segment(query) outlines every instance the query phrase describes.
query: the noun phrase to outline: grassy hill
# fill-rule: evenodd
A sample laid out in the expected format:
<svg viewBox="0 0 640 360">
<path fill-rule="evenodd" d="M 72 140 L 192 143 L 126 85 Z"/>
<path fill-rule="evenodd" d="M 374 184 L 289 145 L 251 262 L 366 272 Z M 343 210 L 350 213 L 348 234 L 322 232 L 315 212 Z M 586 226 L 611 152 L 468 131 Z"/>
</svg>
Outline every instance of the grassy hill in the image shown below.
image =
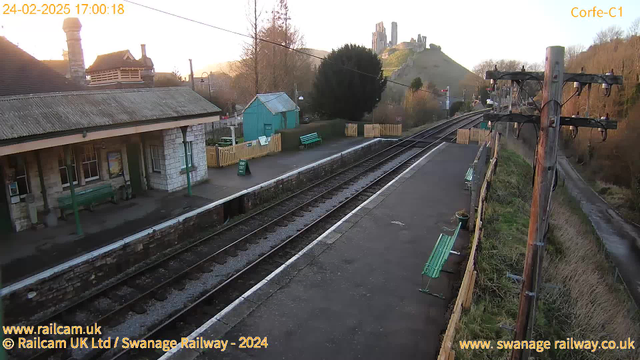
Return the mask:
<svg viewBox="0 0 640 360">
<path fill-rule="evenodd" d="M 407 62 L 408 58 L 414 54 L 414 51 L 411 49 L 401 49 L 394 51 L 393 48 L 387 48 L 383 54 L 383 57 L 385 54 L 389 54 L 388 57 L 382 59 L 383 61 L 383 68 L 384 76 L 390 76 L 396 70 L 400 68 L 403 64 Z"/>
<path fill-rule="evenodd" d="M 467 99 L 469 99 L 473 91 L 475 81 L 480 79 L 477 76 L 439 50 L 431 49 L 426 49 L 420 52 L 416 53 L 411 49 L 397 49 L 385 59 L 383 59 L 383 68 L 386 76 L 391 71 L 390 79 L 405 84 L 410 84 L 414 78 L 420 77 L 424 83 L 430 83 L 435 85 L 440 90 L 450 85 L 451 97 L 462 97 L 462 85 L 467 88 Z M 405 91 L 397 85 L 389 84 L 388 88 L 394 91 Z"/>
</svg>

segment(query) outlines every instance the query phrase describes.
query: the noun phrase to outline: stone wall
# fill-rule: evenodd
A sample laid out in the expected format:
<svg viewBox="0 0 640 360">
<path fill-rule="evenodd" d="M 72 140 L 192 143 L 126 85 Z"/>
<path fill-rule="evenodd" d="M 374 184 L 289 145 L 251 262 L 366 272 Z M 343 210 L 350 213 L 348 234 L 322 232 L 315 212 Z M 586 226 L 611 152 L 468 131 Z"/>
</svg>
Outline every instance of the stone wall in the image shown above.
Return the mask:
<svg viewBox="0 0 640 360">
<path fill-rule="evenodd" d="M 168 130 L 163 130 L 163 141 L 165 161 L 167 184 L 166 190 L 173 191 L 187 187 L 186 171 L 182 166 L 182 162 L 183 136 L 180 129 L 170 129 Z M 189 127 L 187 134 L 187 141 L 192 142 L 192 147 L 193 165 L 190 169 L 191 181 L 192 184 L 205 180 L 208 176 L 207 167 L 204 124 Z"/>
</svg>

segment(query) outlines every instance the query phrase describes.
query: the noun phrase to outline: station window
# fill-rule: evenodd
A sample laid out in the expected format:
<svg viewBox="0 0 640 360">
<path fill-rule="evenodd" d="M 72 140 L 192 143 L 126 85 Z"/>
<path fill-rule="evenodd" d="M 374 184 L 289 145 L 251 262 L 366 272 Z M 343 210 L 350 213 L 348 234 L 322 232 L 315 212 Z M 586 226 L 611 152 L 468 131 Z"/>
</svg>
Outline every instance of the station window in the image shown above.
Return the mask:
<svg viewBox="0 0 640 360">
<path fill-rule="evenodd" d="M 65 163 L 64 150 L 60 150 L 58 160 L 59 170 L 62 186 L 65 187 L 70 185 L 67 171 L 67 167 Z M 72 170 L 73 184 L 78 184 L 75 154 L 72 154 L 72 162 L 73 172 Z"/>
<path fill-rule="evenodd" d="M 23 201 L 27 194 L 31 192 L 29 185 L 26 162 L 22 156 L 14 156 L 10 158 L 11 165 L 15 170 L 15 182 L 17 185 L 17 193 L 20 197 L 21 201 Z"/>
<path fill-rule="evenodd" d="M 187 142 L 187 155 L 189 162 L 189 167 L 192 167 L 193 165 L 192 143 L 193 142 Z M 179 147 L 180 151 L 179 151 L 181 162 L 181 168 L 184 169 L 186 168 L 185 164 L 184 143 L 183 143 L 179 145 Z"/>
<path fill-rule="evenodd" d="M 99 179 L 98 160 L 97 154 L 93 145 L 84 145 L 83 148 L 83 152 L 81 156 L 82 165 L 83 173 L 85 181 L 89 181 Z"/>
<path fill-rule="evenodd" d="M 152 171 L 160 173 L 161 171 L 161 165 L 163 158 L 162 150 L 160 146 L 155 145 L 151 145 L 150 148 Z M 184 161 L 184 157 L 182 161 L 183 163 Z M 184 154 L 184 151 L 181 153 Z"/>
</svg>

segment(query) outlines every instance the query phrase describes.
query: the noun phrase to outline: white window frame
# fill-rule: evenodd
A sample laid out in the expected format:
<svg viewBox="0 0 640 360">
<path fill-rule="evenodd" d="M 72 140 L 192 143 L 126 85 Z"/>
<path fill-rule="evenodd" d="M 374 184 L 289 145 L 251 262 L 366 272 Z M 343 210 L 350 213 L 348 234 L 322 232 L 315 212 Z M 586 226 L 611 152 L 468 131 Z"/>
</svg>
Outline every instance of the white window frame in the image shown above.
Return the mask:
<svg viewBox="0 0 640 360">
<path fill-rule="evenodd" d="M 193 169 L 193 159 L 192 142 L 188 141 L 190 142 L 187 142 L 187 152 L 189 163 L 189 167 Z M 181 169 L 186 169 L 185 163 L 184 144 L 185 143 L 180 143 L 180 150 L 179 152 L 181 160 Z"/>
<path fill-rule="evenodd" d="M 73 181 L 73 184 L 76 185 L 78 184 L 78 176 L 76 163 L 75 154 L 74 152 L 72 155 L 72 166 L 75 173 L 75 175 L 76 181 Z M 62 151 L 61 149 L 60 154 L 58 160 L 62 160 L 63 166 L 59 166 L 59 170 L 64 169 L 67 174 L 67 178 L 69 175 L 67 171 L 67 167 L 65 163 L 65 158 L 63 149 Z M 62 188 L 70 186 L 70 182 L 64 183 L 62 183 L 62 179 L 61 177 Z M 72 175 L 71 180 L 74 179 Z"/>
<path fill-rule="evenodd" d="M 81 166 L 83 173 L 84 177 L 84 164 L 88 164 L 89 168 L 90 176 L 91 174 L 91 169 L 90 164 L 95 162 L 97 174 L 95 176 L 85 177 L 85 181 L 90 181 L 100 179 L 99 161 L 96 149 L 93 145 L 83 145 L 83 151 L 81 160 Z M 93 159 L 89 160 L 86 160 L 86 156 L 91 154 L 93 152 Z"/>
<path fill-rule="evenodd" d="M 157 173 L 161 173 L 162 169 L 161 164 L 164 159 L 163 154 L 162 147 L 161 147 L 157 145 L 150 145 L 150 154 L 152 171 Z M 185 146 L 183 145 L 181 144 L 181 146 Z"/>
<path fill-rule="evenodd" d="M 22 165 L 22 166 L 24 173 L 24 175 L 17 175 L 17 167 L 16 169 L 15 182 L 19 184 L 18 179 L 23 178 L 27 188 L 26 193 L 20 194 L 20 192 L 19 193 L 20 200 L 21 199 L 25 199 L 26 195 L 31 193 L 28 174 L 27 172 L 26 161 L 25 162 L 23 158 Z M 18 160 L 17 165 L 19 168 L 20 160 L 19 162 Z M 19 192 L 20 190 L 18 185 L 18 190 Z"/>
</svg>

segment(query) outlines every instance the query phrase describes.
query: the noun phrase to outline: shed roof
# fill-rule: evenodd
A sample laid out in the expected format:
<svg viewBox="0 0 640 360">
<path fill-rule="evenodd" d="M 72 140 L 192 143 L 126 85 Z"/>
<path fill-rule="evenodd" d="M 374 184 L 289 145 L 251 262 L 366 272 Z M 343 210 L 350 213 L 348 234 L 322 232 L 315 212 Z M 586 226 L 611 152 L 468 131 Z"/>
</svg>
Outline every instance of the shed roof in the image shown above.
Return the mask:
<svg viewBox="0 0 640 360">
<path fill-rule="evenodd" d="M 86 129 L 127 127 L 134 124 L 155 121 L 170 121 L 199 116 L 208 116 L 218 113 L 222 110 L 190 89 L 183 87 L 169 87 L 167 88 L 155 88 L 81 91 L 0 97 L 0 142 L 48 134 L 53 137 L 57 134 L 76 133 Z"/>
<path fill-rule="evenodd" d="M 265 105 L 269 111 L 273 114 L 296 110 L 298 108 L 295 104 L 288 96 L 285 92 L 276 92 L 278 93 L 258 94 L 247 106 L 247 109 L 251 103 L 257 99 Z"/>
<path fill-rule="evenodd" d="M 0 36 L 0 70 L 0 96 L 54 92 L 57 91 L 65 91 L 82 90 L 83 87 L 68 79 L 51 68 L 27 53 L 14 44 L 9 41 L 4 37 Z"/>
</svg>

